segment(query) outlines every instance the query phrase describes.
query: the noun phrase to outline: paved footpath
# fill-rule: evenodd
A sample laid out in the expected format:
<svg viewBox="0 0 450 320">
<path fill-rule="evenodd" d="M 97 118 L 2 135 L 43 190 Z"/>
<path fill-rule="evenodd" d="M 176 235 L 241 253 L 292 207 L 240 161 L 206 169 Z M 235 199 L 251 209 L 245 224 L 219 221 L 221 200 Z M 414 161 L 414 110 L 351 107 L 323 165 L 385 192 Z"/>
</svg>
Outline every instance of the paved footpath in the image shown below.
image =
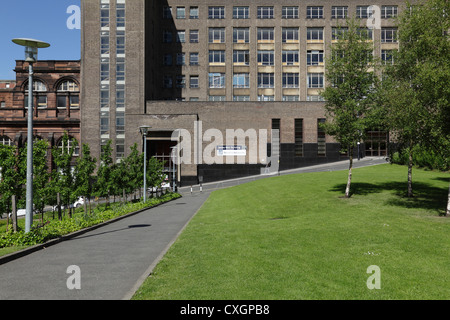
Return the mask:
<svg viewBox="0 0 450 320">
<path fill-rule="evenodd" d="M 199 186 L 195 186 L 191 195 L 190 188 L 183 188 L 179 191 L 185 196 L 174 201 L 109 224 L 17 259 L 0 265 L 0 301 L 7 300 L 129 300 L 142 283 L 151 273 L 153 269 L 208 198 L 211 191 L 256 180 L 264 177 L 257 176 L 243 179 L 238 179 L 204 185 L 201 193 Z M 280 173 L 285 174 L 319 171 L 345 170 L 348 166 L 348 161 L 316 166 Z M 67 280 L 74 275 L 68 272 L 69 266 L 79 266 L 81 290 L 68 290 Z M 376 158 L 368 158 L 355 163 L 355 167 L 375 165 L 386 162 L 382 159 Z"/>
</svg>

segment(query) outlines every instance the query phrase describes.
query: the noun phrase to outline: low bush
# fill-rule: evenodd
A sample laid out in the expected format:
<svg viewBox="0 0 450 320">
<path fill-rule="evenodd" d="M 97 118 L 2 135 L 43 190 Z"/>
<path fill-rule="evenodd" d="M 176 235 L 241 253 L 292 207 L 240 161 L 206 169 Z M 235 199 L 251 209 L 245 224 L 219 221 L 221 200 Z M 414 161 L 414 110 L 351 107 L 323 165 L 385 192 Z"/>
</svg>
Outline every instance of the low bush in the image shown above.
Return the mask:
<svg viewBox="0 0 450 320">
<path fill-rule="evenodd" d="M 145 203 L 141 202 L 122 204 L 115 204 L 108 207 L 104 206 L 97 207 L 91 215 L 83 213 L 74 214 L 72 218 L 64 217 L 62 221 L 56 220 L 52 220 L 44 222 L 35 223 L 30 232 L 26 233 L 22 229 L 15 233 L 11 231 L 0 234 L 0 248 L 19 246 L 30 246 L 40 244 L 53 239 L 93 226 L 106 222 L 118 217 L 147 208 L 150 208 L 162 203 L 181 197 L 178 193 L 169 193 L 157 198 L 151 198 Z"/>
</svg>

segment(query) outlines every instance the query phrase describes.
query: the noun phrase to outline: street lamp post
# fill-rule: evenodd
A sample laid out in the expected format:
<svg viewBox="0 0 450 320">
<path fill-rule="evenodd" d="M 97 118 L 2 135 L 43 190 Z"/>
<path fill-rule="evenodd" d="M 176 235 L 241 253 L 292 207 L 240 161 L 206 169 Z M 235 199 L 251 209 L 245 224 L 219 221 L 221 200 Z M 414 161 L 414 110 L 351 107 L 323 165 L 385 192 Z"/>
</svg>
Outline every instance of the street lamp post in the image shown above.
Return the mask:
<svg viewBox="0 0 450 320">
<path fill-rule="evenodd" d="M 147 143 L 146 139 L 148 134 L 149 129 L 151 129 L 151 127 L 149 126 L 142 126 L 138 129 L 140 129 L 140 133 L 141 133 L 143 137 L 144 151 L 144 203 L 146 202 L 147 188 L 146 174 L 147 168 Z"/>
<path fill-rule="evenodd" d="M 31 39 L 20 38 L 11 40 L 16 44 L 25 47 L 25 61 L 29 63 L 29 72 L 28 95 L 28 122 L 27 145 L 27 170 L 26 193 L 26 211 L 25 232 L 28 233 L 31 229 L 33 221 L 33 65 L 37 60 L 38 48 L 48 48 L 50 44 L 37 40 Z"/>
</svg>

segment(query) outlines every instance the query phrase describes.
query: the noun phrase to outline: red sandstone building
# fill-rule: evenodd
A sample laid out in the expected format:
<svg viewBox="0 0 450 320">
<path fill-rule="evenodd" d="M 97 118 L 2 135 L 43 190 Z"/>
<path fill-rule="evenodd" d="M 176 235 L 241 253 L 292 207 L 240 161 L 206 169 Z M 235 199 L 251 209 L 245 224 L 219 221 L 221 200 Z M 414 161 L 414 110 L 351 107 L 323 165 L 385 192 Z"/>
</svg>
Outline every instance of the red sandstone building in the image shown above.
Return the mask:
<svg viewBox="0 0 450 320">
<path fill-rule="evenodd" d="M 61 139 L 65 132 L 79 142 L 81 140 L 80 133 L 80 61 L 53 60 L 49 61 L 38 61 L 34 66 L 34 81 L 33 85 L 34 91 L 33 127 L 35 139 L 43 139 L 49 141 L 49 151 L 53 146 L 68 147 L 62 146 Z M 16 80 L 0 80 L 0 143 L 21 147 L 25 145 L 27 137 L 28 95 L 28 62 L 18 60 L 15 68 Z M 51 152 L 48 152 L 49 162 L 51 164 Z M 79 148 L 75 151 L 78 155 Z"/>
</svg>

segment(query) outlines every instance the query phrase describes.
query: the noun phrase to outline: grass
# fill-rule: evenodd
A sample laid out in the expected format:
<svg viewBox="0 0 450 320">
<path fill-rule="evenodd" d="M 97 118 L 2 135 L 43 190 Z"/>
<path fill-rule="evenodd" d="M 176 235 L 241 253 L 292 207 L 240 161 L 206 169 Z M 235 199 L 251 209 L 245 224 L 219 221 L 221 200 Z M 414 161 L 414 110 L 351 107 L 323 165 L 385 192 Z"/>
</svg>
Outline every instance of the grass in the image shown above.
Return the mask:
<svg viewBox="0 0 450 320">
<path fill-rule="evenodd" d="M 447 173 L 413 170 L 415 199 L 406 199 L 406 167 L 394 165 L 384 165 L 355 170 L 351 199 L 343 199 L 347 172 L 326 172 L 276 177 L 214 192 L 179 238 L 136 294 L 134 300 L 302 300 L 342 299 L 349 300 L 394 299 L 398 300 L 421 299 L 450 299 L 450 276 L 448 272 L 450 241 L 450 219 L 441 216 L 445 208 L 450 177 Z M 369 290 L 366 284 L 369 277 L 367 267 L 377 264 L 381 271 L 381 289 Z"/>
</svg>

